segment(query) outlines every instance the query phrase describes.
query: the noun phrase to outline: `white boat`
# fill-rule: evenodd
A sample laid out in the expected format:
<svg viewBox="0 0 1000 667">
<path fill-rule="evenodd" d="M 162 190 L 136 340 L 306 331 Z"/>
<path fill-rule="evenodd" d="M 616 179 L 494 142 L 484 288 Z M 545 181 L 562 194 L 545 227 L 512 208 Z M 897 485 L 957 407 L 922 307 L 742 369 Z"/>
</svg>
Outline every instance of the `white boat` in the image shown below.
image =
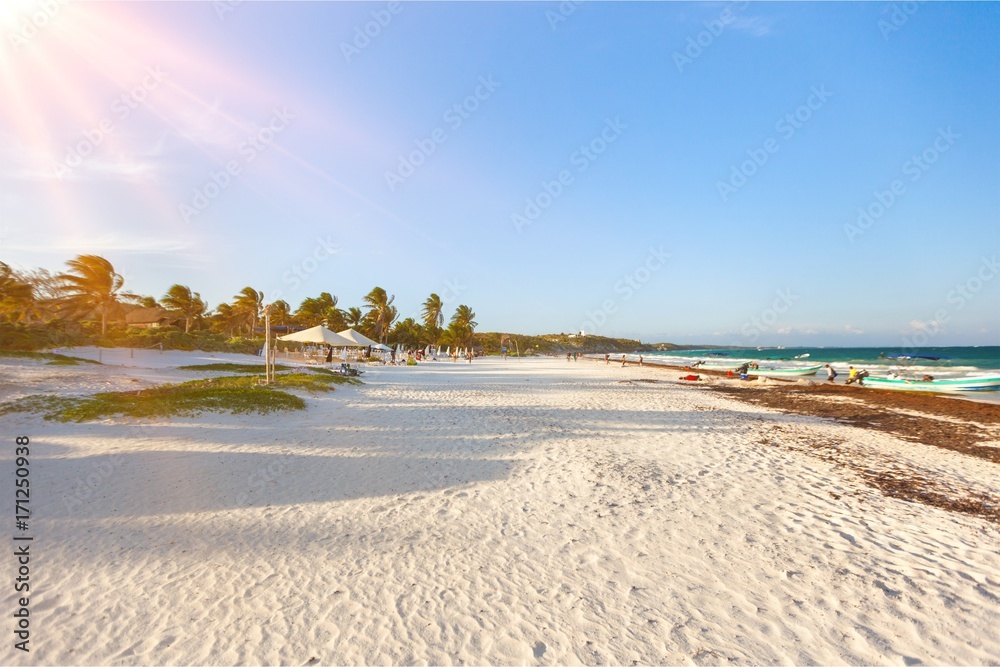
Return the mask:
<svg viewBox="0 0 1000 667">
<path fill-rule="evenodd" d="M 924 380 L 918 379 L 865 377 L 863 382 L 863 386 L 880 389 L 943 393 L 978 391 L 1000 391 L 1000 375 L 989 375 L 987 376 L 970 376 L 954 378 Z"/>
<path fill-rule="evenodd" d="M 767 377 L 799 377 L 814 376 L 823 366 L 823 364 L 806 367 L 787 367 L 759 366 L 755 369 L 752 365 L 746 372 L 749 375 L 753 375 Z"/>
<path fill-rule="evenodd" d="M 733 361 L 720 363 L 716 361 L 707 362 L 703 361 L 699 361 L 691 365 L 691 369 L 704 370 L 710 370 L 721 371 L 734 370 L 738 368 L 742 365 L 740 362 Z"/>
</svg>

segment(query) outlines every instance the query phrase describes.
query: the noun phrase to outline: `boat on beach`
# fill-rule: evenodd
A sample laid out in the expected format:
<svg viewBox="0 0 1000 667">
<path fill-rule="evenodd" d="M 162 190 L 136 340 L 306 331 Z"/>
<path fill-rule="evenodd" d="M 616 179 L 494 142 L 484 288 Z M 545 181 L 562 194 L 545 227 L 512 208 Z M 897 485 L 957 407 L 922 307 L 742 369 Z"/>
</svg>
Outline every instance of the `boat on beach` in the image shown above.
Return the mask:
<svg viewBox="0 0 1000 667">
<path fill-rule="evenodd" d="M 749 375 L 753 375 L 765 377 L 774 377 L 778 378 L 785 377 L 801 377 L 814 376 L 824 366 L 821 364 L 805 367 L 787 367 L 759 366 L 756 368 L 751 367 L 745 372 Z"/>
<path fill-rule="evenodd" d="M 692 369 L 721 371 L 734 370 L 738 368 L 741 364 L 739 362 L 733 361 L 722 363 L 715 361 L 710 362 L 700 361 L 691 365 Z"/>
<path fill-rule="evenodd" d="M 764 365 L 759 362 L 747 361 L 733 361 L 728 363 L 708 362 L 699 362 L 692 365 L 692 369 L 703 370 L 724 371 L 743 372 L 749 375 L 768 377 L 801 377 L 814 376 L 824 365 L 802 366 L 794 367 L 790 366 L 782 367 L 771 365 Z"/>
<path fill-rule="evenodd" d="M 902 364 L 908 364 L 909 368 L 903 372 L 907 377 L 899 375 L 891 375 L 887 377 L 866 377 L 863 382 L 864 386 L 880 389 L 924 392 L 947 393 L 978 391 L 1000 391 L 1000 373 L 935 379 L 931 374 L 921 373 L 916 364 L 925 361 L 947 363 L 950 358 L 936 355 L 902 353 L 886 355 L 886 358 L 895 360 Z"/>
<path fill-rule="evenodd" d="M 985 376 L 965 377 L 926 380 L 920 379 L 868 377 L 864 379 L 863 386 L 879 389 L 943 393 L 978 391 L 1000 391 L 1000 375 Z"/>
</svg>

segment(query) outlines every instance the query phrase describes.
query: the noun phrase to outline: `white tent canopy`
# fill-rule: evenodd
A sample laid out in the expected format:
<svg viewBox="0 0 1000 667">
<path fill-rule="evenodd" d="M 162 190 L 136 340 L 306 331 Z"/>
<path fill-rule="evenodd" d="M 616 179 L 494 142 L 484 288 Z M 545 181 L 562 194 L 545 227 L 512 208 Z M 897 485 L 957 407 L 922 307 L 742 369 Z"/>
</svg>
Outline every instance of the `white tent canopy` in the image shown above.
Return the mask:
<svg viewBox="0 0 1000 667">
<path fill-rule="evenodd" d="M 357 347 L 364 346 L 350 339 L 333 332 L 321 325 L 308 329 L 278 337 L 278 340 L 289 342 L 314 343 L 324 344 L 339 347 L 343 346 L 352 347 Z"/>
<path fill-rule="evenodd" d="M 373 348 L 374 349 L 382 351 L 392 351 L 393 348 L 390 347 L 382 344 L 377 344 L 372 346 Z"/>
<path fill-rule="evenodd" d="M 353 345 L 362 347 L 366 347 L 370 346 L 374 348 L 380 345 L 378 342 L 367 337 L 353 329 L 350 328 L 337 333 L 338 335 L 351 340 Z M 382 350 L 386 348 L 378 348 Z"/>
</svg>

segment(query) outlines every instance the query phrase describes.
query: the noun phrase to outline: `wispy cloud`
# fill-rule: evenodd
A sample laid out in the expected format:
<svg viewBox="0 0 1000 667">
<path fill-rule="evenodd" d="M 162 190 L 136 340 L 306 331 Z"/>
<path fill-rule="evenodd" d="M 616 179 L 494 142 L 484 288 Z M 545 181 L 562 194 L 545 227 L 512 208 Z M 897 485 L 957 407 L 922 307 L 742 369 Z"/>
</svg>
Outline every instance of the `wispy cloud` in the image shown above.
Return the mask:
<svg viewBox="0 0 1000 667">
<path fill-rule="evenodd" d="M 136 236 L 117 233 L 107 233 L 102 235 L 68 235 L 47 239 L 17 243 L 4 243 L 4 249 L 10 251 L 55 254 L 59 255 L 89 253 L 152 254 L 165 254 L 185 252 L 195 247 L 194 242 L 175 238 L 159 238 Z"/>
<path fill-rule="evenodd" d="M 911 334 L 922 331 L 924 332 L 931 331 L 936 333 L 943 330 L 942 323 L 936 320 L 923 321 L 915 319 L 909 322 L 908 325 L 899 333 L 906 334 Z"/>
<path fill-rule="evenodd" d="M 0 177 L 11 180 L 40 182 L 51 181 L 75 181 L 88 180 L 137 182 L 150 180 L 161 166 L 162 140 L 158 140 L 147 148 L 133 152 L 103 150 L 77 159 L 62 149 L 62 155 L 49 148 L 28 145 L 5 133 L 0 133 L 0 140 L 6 149 L 0 154 Z"/>
<path fill-rule="evenodd" d="M 733 30 L 746 33 L 756 37 L 761 37 L 769 35 L 775 22 L 774 18 L 755 16 L 757 17 L 739 16 L 727 27 Z"/>
</svg>

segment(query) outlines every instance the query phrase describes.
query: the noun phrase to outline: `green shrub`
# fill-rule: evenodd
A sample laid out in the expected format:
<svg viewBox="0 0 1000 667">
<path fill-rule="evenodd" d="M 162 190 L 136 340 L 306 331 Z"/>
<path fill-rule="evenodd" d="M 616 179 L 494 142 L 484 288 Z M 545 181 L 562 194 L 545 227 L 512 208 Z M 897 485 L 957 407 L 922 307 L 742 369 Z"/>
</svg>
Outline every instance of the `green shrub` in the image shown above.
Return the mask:
<svg viewBox="0 0 1000 667">
<path fill-rule="evenodd" d="M 41 413 L 46 420 L 83 422 L 119 415 L 135 418 L 148 418 L 178 415 L 188 416 L 204 411 L 265 414 L 282 410 L 297 410 L 306 408 L 304 400 L 280 389 L 300 389 L 312 392 L 333 390 L 332 384 L 359 384 L 356 379 L 317 373 L 291 373 L 277 376 L 275 385 L 268 386 L 260 385 L 263 376 L 230 376 L 164 385 L 135 391 L 98 393 L 88 397 L 74 398 L 39 395 L 30 396 L 0 405 L 0 414 L 19 412 Z"/>
</svg>

